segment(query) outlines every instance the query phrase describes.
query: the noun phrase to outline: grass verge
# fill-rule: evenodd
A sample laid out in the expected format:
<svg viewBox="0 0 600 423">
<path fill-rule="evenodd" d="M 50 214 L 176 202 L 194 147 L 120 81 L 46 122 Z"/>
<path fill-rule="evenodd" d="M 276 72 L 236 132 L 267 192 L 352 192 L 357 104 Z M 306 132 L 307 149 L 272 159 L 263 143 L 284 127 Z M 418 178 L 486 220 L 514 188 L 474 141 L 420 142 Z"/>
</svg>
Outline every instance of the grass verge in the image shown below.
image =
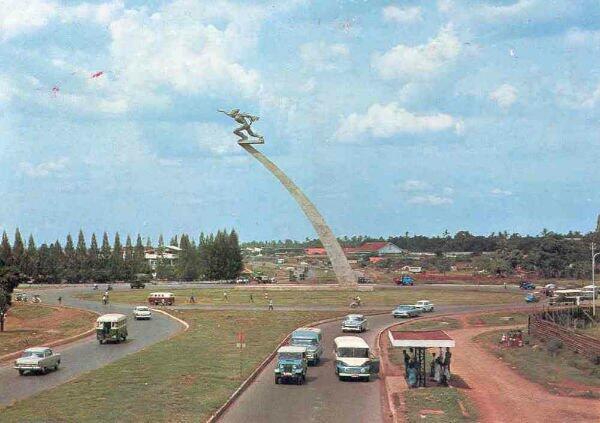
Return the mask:
<svg viewBox="0 0 600 423">
<path fill-rule="evenodd" d="M 190 324 L 190 330 L 170 340 L 158 343 L 138 353 L 128 356 L 102 368 L 81 376 L 73 381 L 25 400 L 0 411 L 0 419 L 3 423 L 14 422 L 92 422 L 99 421 L 140 422 L 195 422 L 204 421 L 221 406 L 240 384 L 289 332 L 301 325 L 314 321 L 335 316 L 340 313 L 324 312 L 211 311 L 189 310 L 175 313 Z M 245 331 L 247 347 L 243 351 L 240 376 L 240 352 L 235 348 L 237 332 Z"/>
<path fill-rule="evenodd" d="M 518 313 L 502 312 L 504 313 L 481 314 L 469 316 L 467 317 L 467 321 L 470 325 L 479 326 L 506 326 L 523 324 L 527 324 L 528 318 L 528 314 L 524 313 Z"/>
<path fill-rule="evenodd" d="M 526 378 L 542 385 L 552 393 L 563 395 L 600 398 L 600 366 L 594 364 L 586 358 L 572 352 L 565 348 L 558 348 L 549 344 L 546 344 L 524 333 L 525 346 L 518 348 L 508 348 L 500 346 L 498 342 L 501 336 L 502 331 L 492 331 L 476 336 L 475 340 L 492 353 L 506 362 L 514 369 Z"/>
<path fill-rule="evenodd" d="M 456 319 L 452 318 L 438 318 L 440 319 L 424 320 L 417 320 L 403 324 L 394 330 L 445 330 L 460 329 L 463 327 L 460 321 Z"/>
<path fill-rule="evenodd" d="M 0 355 L 10 354 L 25 348 L 46 344 L 56 340 L 76 335 L 92 328 L 96 316 L 92 313 L 82 310 L 48 306 L 36 304 L 14 304 L 7 314 L 5 332 L 0 332 Z"/>
<path fill-rule="evenodd" d="M 374 306 L 393 306 L 399 304 L 412 304 L 419 300 L 427 299 L 438 305 L 476 305 L 513 303 L 522 299 L 521 293 L 501 292 L 489 292 L 473 289 L 458 290 L 454 289 L 445 290 L 440 288 L 413 290 L 407 288 L 400 290 L 377 290 L 369 292 L 330 290 L 309 291 L 295 290 L 280 291 L 276 290 L 252 291 L 240 289 L 195 289 L 188 288 L 172 290 L 176 297 L 176 304 L 184 304 L 192 293 L 198 304 L 221 306 L 226 305 L 266 305 L 269 299 L 273 300 L 275 306 L 347 306 L 355 296 L 359 295 L 365 307 Z M 150 292 L 157 291 L 150 289 L 140 290 L 114 291 L 110 293 L 110 302 L 136 304 L 145 303 Z M 97 292 L 79 294 L 79 298 L 89 300 L 100 301 L 103 293 Z M 223 293 L 227 291 L 227 301 Z"/>
<path fill-rule="evenodd" d="M 477 422 L 477 415 L 475 409 L 465 394 L 458 389 L 451 387 L 427 387 L 429 388 L 410 389 L 405 392 L 405 400 L 407 413 L 406 415 L 408 423 L 424 422 L 422 421 L 439 423 L 454 422 Z"/>
</svg>

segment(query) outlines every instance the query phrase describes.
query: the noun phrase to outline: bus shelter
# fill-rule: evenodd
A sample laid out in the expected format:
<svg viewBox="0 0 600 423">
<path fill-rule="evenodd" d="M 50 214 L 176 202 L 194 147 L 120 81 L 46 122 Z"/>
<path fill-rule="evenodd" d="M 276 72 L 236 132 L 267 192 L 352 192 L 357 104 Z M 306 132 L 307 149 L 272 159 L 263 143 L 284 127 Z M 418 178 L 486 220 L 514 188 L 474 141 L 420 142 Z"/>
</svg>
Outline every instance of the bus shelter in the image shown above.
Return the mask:
<svg viewBox="0 0 600 423">
<path fill-rule="evenodd" d="M 442 351 L 447 348 L 455 348 L 455 342 L 444 330 L 433 330 L 431 331 L 389 331 L 388 334 L 391 345 L 396 348 L 411 349 L 414 351 L 414 359 L 417 364 L 417 381 L 416 386 L 427 387 L 427 365 L 426 360 L 427 356 L 426 352 L 428 348 L 438 348 Z M 450 355 L 447 355 L 448 364 L 449 364 Z"/>
</svg>

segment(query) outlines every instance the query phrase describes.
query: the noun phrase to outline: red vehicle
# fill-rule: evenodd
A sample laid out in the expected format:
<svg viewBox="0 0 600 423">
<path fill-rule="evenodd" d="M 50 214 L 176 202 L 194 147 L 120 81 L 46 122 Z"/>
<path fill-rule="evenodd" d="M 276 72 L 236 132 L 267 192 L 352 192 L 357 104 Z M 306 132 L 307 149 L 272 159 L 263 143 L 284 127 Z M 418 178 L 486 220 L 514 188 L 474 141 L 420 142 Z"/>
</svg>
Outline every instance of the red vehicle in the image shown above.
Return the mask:
<svg viewBox="0 0 600 423">
<path fill-rule="evenodd" d="M 150 294 L 148 298 L 148 303 L 152 305 L 173 305 L 175 301 L 175 297 L 173 293 L 165 292 L 156 292 Z"/>
</svg>

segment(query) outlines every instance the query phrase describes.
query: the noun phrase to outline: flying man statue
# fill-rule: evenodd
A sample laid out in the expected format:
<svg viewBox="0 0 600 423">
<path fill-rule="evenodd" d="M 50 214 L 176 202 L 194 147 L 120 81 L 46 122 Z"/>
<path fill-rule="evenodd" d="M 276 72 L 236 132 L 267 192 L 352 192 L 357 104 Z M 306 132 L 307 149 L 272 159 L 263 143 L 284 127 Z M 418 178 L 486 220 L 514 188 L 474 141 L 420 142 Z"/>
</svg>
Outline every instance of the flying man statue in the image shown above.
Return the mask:
<svg viewBox="0 0 600 423">
<path fill-rule="evenodd" d="M 229 112 L 222 110 L 217 110 L 223 113 L 232 118 L 241 125 L 232 132 L 239 137 L 238 143 L 243 144 L 264 144 L 264 139 L 262 135 L 257 134 L 252 131 L 251 126 L 254 122 L 259 120 L 259 117 L 243 113 L 238 109 L 234 109 Z M 249 141 L 248 135 L 257 139 Z M 245 131 L 247 135 L 244 133 Z"/>
</svg>

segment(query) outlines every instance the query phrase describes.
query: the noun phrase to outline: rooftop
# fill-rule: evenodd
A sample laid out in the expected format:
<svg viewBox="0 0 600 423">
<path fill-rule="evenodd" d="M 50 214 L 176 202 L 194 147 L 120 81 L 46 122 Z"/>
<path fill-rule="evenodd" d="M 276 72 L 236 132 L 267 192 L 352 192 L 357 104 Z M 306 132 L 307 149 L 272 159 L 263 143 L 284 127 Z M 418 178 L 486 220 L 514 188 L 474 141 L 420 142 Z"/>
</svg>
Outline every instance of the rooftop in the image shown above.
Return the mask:
<svg viewBox="0 0 600 423">
<path fill-rule="evenodd" d="M 427 348 L 434 347 L 455 347 L 455 342 L 444 330 L 434 330 L 430 331 L 389 331 L 389 338 L 393 347 L 423 347 Z"/>
</svg>

